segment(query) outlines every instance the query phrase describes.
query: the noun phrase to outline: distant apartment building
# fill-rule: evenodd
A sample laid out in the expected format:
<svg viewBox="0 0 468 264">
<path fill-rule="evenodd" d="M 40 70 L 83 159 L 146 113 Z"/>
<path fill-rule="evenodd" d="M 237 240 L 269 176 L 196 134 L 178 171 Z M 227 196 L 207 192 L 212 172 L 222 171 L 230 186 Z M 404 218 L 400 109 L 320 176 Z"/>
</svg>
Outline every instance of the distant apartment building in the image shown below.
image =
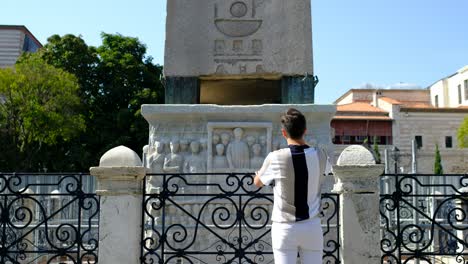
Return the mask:
<svg viewBox="0 0 468 264">
<path fill-rule="evenodd" d="M 36 52 L 42 45 L 35 37 L 25 26 L 9 25 L 0 25 L 0 68 L 9 67 L 15 64 L 19 56 L 24 52 Z"/>
<path fill-rule="evenodd" d="M 366 138 L 372 145 L 375 138 L 380 146 L 381 153 L 386 148 L 390 149 L 395 146 L 400 150 L 399 171 L 406 173 L 410 173 L 412 169 L 412 141 L 415 140 L 417 146 L 416 157 L 418 173 L 433 173 L 435 153 L 435 146 L 438 145 L 441 153 L 445 173 L 468 173 L 468 149 L 458 148 L 456 133 L 458 128 L 463 120 L 468 114 L 468 65 L 449 77 L 438 81 L 426 89 L 351 89 L 335 101 L 337 105 L 337 112 L 331 124 L 335 132 L 334 143 L 336 147 L 336 153 L 340 153 L 343 148 L 350 144 L 362 144 Z"/>
</svg>

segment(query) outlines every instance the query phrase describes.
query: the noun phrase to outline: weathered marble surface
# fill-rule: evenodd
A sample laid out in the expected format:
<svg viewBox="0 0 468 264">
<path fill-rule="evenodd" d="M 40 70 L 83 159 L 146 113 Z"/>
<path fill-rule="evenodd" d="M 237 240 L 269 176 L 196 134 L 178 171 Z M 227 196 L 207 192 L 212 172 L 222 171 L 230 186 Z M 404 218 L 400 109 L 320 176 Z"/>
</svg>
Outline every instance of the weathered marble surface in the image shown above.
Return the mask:
<svg viewBox="0 0 468 264">
<path fill-rule="evenodd" d="M 103 155 L 100 161 L 100 166 L 90 168 L 90 174 L 96 177 L 98 185 L 97 192 L 101 196 L 100 203 L 99 252 L 99 262 L 104 264 L 125 263 L 138 263 L 140 250 L 140 239 L 138 235 L 141 231 L 140 227 L 137 223 L 141 222 L 142 209 L 141 207 L 142 185 L 146 170 L 137 154 L 132 150 L 124 146 L 120 146 L 110 150 Z"/>
<path fill-rule="evenodd" d="M 314 146 L 318 145 L 327 148 L 328 152 L 332 153 L 330 121 L 335 111 L 335 106 L 303 104 L 305 105 L 266 105 L 244 106 L 192 105 L 142 105 L 142 114 L 150 124 L 149 145 L 145 149 L 146 167 L 151 169 L 153 173 L 160 173 L 160 165 L 155 166 L 155 157 L 165 156 L 165 165 L 161 172 L 183 172 L 188 170 L 183 168 L 190 159 L 189 150 L 179 150 L 182 145 L 200 145 L 201 149 L 196 157 L 198 163 L 202 158 L 207 166 L 197 166 L 200 173 L 207 172 L 255 172 L 270 151 L 288 146 L 281 134 L 280 125 L 280 117 L 289 107 L 294 107 L 303 112 L 307 120 L 308 132 L 306 138 L 309 143 Z M 173 153 L 174 149 L 178 153 Z"/>
<path fill-rule="evenodd" d="M 384 165 L 376 164 L 373 154 L 363 146 L 354 145 L 348 147 L 343 151 L 338 159 L 337 165 L 332 167 L 336 181 L 333 191 L 340 194 L 340 221 L 341 243 L 342 249 L 341 260 L 343 264 L 352 263 L 372 264 L 380 262 L 380 232 L 379 189 L 378 180 L 384 169 Z"/>
<path fill-rule="evenodd" d="M 187 0 L 172 0 L 167 2 L 166 38 L 164 71 L 166 76 L 175 76 L 230 75 L 240 75 L 251 74 L 260 75 L 280 73 L 284 75 L 313 75 L 312 52 L 311 7 L 310 0 L 296 0 L 292 1 L 276 0 L 205 0 L 201 1 Z"/>
</svg>

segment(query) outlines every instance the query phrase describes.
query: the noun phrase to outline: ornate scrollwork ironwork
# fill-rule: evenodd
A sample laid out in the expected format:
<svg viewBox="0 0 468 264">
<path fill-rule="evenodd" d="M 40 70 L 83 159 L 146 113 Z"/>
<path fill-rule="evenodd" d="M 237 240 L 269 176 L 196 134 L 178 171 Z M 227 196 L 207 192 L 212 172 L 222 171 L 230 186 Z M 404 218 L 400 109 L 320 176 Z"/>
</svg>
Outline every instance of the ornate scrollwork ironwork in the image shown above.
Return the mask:
<svg viewBox="0 0 468 264">
<path fill-rule="evenodd" d="M 147 176 L 143 201 L 142 238 L 141 263 L 209 263 L 235 263 L 239 264 L 250 263 L 273 263 L 273 253 L 271 248 L 270 219 L 273 201 L 273 196 L 271 189 L 265 188 L 260 189 L 253 186 L 253 174 L 152 174 Z M 325 237 L 324 250 L 324 263 L 339 263 L 339 194 L 322 194 L 322 225 Z M 149 187 L 149 181 L 163 187 L 157 188 Z"/>
<path fill-rule="evenodd" d="M 407 174 L 401 175 L 385 174 L 387 185 L 382 189 L 388 191 L 381 194 L 380 207 L 382 237 L 381 242 L 382 257 L 381 263 L 455 263 L 468 264 L 468 219 L 466 211 L 468 210 L 468 195 L 467 191 L 468 181 L 468 175 L 449 175 Z"/>
<path fill-rule="evenodd" d="M 29 263 L 97 263 L 99 207 L 99 198 L 89 185 L 84 183 L 90 180 L 88 175 L 78 174 L 36 174 L 0 173 L 0 263 L 22 264 Z"/>
</svg>

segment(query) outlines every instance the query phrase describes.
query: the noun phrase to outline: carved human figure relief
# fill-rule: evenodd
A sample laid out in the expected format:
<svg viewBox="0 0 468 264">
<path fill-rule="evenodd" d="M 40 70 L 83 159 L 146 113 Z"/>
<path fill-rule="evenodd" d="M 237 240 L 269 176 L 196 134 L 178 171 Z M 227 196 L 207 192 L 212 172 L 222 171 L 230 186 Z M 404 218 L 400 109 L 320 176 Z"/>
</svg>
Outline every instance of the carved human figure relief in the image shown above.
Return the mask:
<svg viewBox="0 0 468 264">
<path fill-rule="evenodd" d="M 171 153 L 165 157 L 164 162 L 163 170 L 167 173 L 180 173 L 182 170 L 183 162 L 183 158 L 179 153 L 179 148 L 180 146 L 178 141 L 175 140 L 170 142 L 170 147 Z"/>
<path fill-rule="evenodd" d="M 180 140 L 180 149 L 179 153 L 184 159 L 184 160 L 190 155 L 189 148 L 189 144 L 190 144 L 189 140 L 185 139 L 181 139 L 183 140 Z"/>
<path fill-rule="evenodd" d="M 222 134 L 221 135 L 221 141 L 223 145 L 227 147 L 228 146 L 231 139 L 231 137 L 228 133 L 224 133 Z"/>
<path fill-rule="evenodd" d="M 191 152 L 190 156 L 188 156 L 184 163 L 184 173 L 201 173 L 206 172 L 206 165 L 205 160 L 200 154 L 200 143 L 197 141 L 192 141 L 190 144 L 190 148 Z"/>
<path fill-rule="evenodd" d="M 206 138 L 202 138 L 199 140 L 200 144 L 200 155 L 204 158 L 206 159 L 207 157 L 208 141 Z"/>
<path fill-rule="evenodd" d="M 142 157 L 143 165 L 146 167 L 148 167 L 148 158 L 150 154 L 149 145 L 145 145 L 142 150 Z"/>
<path fill-rule="evenodd" d="M 212 137 L 212 142 L 213 146 L 215 146 L 220 143 L 220 136 L 218 134 L 214 134 Z"/>
<path fill-rule="evenodd" d="M 257 139 L 256 138 L 256 137 L 252 135 L 248 135 L 246 138 L 246 141 L 248 146 L 251 151 L 250 150 L 250 155 L 253 156 L 253 148 L 252 148 L 254 144 L 256 144 Z"/>
<path fill-rule="evenodd" d="M 266 151 L 267 145 L 267 139 L 265 135 L 261 135 L 259 138 L 259 144 L 260 144 L 262 149 L 261 152 L 266 155 L 267 153 L 266 154 L 267 149 Z"/>
<path fill-rule="evenodd" d="M 217 144 L 216 147 L 216 154 L 213 158 L 213 168 L 224 169 L 228 168 L 229 167 L 227 159 L 224 153 L 225 148 L 223 144 Z"/>
<path fill-rule="evenodd" d="M 252 146 L 253 157 L 251 159 L 251 168 L 254 169 L 260 169 L 263 164 L 265 158 L 263 157 L 261 153 L 262 151 L 262 147 L 261 145 L 257 143 Z"/>
<path fill-rule="evenodd" d="M 255 136 L 251 135 L 250 135 L 246 137 L 246 140 L 249 147 L 250 148 L 256 143 L 256 139 Z"/>
<path fill-rule="evenodd" d="M 234 135 L 234 139 L 228 146 L 226 155 L 230 169 L 242 169 L 250 167 L 250 158 L 248 145 L 242 141 L 244 130 L 241 128 L 235 128 L 233 131 Z"/>
<path fill-rule="evenodd" d="M 156 141 L 155 140 L 153 149 L 155 150 L 148 158 L 148 168 L 150 168 L 151 172 L 154 173 L 162 173 L 165 171 L 163 170 L 165 157 L 164 150 L 164 145 L 162 142 Z"/>
</svg>

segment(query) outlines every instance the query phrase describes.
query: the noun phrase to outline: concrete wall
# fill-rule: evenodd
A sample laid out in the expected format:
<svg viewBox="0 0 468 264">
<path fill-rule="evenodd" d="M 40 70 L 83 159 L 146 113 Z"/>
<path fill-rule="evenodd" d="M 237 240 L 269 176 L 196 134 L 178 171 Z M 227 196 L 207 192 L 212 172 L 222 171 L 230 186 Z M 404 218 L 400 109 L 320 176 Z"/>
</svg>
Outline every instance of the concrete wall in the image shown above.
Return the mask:
<svg viewBox="0 0 468 264">
<path fill-rule="evenodd" d="M 418 172 L 423 173 L 433 173 L 433 169 L 435 152 L 435 145 L 438 144 L 441 154 L 445 173 L 458 173 L 468 171 L 467 160 L 468 162 L 468 149 L 460 149 L 457 145 L 457 140 L 456 136 L 457 130 L 466 114 L 466 113 L 408 112 L 409 113 L 401 112 L 398 118 L 399 128 L 393 131 L 395 138 L 400 139 L 395 143 L 403 155 L 400 165 L 404 167 L 405 172 L 411 172 L 411 141 L 418 135 L 422 136 L 423 144 L 422 148 L 418 150 L 417 154 L 418 160 Z M 452 136 L 453 148 L 445 148 L 445 136 Z"/>
</svg>

